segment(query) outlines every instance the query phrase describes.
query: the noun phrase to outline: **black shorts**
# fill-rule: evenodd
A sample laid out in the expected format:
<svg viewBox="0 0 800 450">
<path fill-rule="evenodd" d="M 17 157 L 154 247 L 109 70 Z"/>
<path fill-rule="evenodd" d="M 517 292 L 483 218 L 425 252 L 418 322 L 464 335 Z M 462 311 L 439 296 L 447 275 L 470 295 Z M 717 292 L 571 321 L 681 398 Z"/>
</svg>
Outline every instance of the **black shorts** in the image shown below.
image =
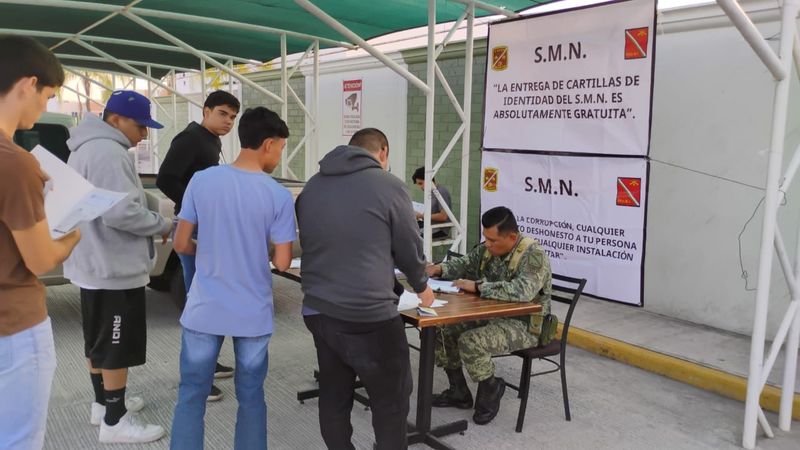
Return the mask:
<svg viewBox="0 0 800 450">
<path fill-rule="evenodd" d="M 146 355 L 146 318 L 145 287 L 126 290 L 98 290 L 80 289 L 81 305 L 86 358 L 90 360 L 93 368 L 112 370 L 144 365 Z"/>
</svg>

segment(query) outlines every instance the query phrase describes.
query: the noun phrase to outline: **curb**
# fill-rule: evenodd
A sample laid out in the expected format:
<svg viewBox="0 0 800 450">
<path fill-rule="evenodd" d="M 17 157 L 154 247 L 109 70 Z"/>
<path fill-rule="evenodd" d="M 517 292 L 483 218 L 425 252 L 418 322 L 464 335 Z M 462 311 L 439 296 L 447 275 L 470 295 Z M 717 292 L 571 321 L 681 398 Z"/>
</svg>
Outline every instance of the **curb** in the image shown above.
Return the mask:
<svg viewBox="0 0 800 450">
<path fill-rule="evenodd" d="M 569 333 L 568 343 L 578 348 L 681 382 L 736 400 L 744 401 L 746 397 L 747 378 L 736 375 L 686 360 L 654 351 L 572 326 Z M 767 384 L 761 393 L 760 402 L 763 409 L 778 413 L 780 405 L 781 389 Z M 793 403 L 793 420 L 800 420 L 800 394 L 795 393 Z M 561 323 L 557 333 L 561 333 Z"/>
</svg>

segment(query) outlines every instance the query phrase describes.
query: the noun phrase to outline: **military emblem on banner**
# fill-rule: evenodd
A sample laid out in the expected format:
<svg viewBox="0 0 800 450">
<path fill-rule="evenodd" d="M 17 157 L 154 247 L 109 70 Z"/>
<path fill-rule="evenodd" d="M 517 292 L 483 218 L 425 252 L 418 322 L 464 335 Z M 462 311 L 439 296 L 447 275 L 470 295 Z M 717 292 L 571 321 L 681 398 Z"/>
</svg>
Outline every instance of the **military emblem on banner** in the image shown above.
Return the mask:
<svg viewBox="0 0 800 450">
<path fill-rule="evenodd" d="M 630 207 L 640 207 L 641 193 L 641 178 L 625 178 L 619 177 L 617 180 L 617 194 L 616 205 Z"/>
<path fill-rule="evenodd" d="M 496 71 L 501 71 L 507 69 L 508 65 L 509 55 L 509 51 L 507 46 L 497 46 L 492 49 L 492 63 L 491 68 Z"/>
<path fill-rule="evenodd" d="M 629 29 L 625 30 L 625 47 L 624 56 L 626 60 L 631 59 L 641 59 L 647 57 L 648 43 L 649 27 L 642 27 L 640 28 Z"/>
<path fill-rule="evenodd" d="M 488 192 L 497 192 L 498 174 L 499 173 L 497 168 L 488 167 L 484 168 L 483 175 L 483 189 Z"/>
</svg>

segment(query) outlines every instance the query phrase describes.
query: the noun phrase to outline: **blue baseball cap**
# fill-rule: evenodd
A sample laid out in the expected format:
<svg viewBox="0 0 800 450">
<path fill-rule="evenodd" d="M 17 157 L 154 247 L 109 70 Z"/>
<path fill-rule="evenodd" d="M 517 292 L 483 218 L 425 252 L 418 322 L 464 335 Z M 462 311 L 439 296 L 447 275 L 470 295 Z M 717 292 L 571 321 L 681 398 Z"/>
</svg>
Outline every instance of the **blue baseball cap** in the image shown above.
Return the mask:
<svg viewBox="0 0 800 450">
<path fill-rule="evenodd" d="M 132 119 L 141 125 L 150 128 L 159 129 L 163 128 L 163 125 L 152 119 L 150 110 L 152 106 L 150 100 L 137 92 L 128 90 L 119 90 L 112 93 L 107 102 L 105 110 L 118 115 Z"/>
</svg>

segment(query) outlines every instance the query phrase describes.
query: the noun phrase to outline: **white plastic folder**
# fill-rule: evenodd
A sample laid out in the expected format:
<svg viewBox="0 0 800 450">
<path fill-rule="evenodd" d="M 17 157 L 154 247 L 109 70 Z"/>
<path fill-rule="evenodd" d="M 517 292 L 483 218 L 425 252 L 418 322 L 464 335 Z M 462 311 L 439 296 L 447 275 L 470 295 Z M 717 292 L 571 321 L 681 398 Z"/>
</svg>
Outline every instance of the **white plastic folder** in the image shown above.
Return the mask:
<svg viewBox="0 0 800 450">
<path fill-rule="evenodd" d="M 126 193 L 115 192 L 95 187 L 74 170 L 42 146 L 38 144 L 31 153 L 39 162 L 42 170 L 50 177 L 45 194 L 45 212 L 50 228 L 50 234 L 55 240 L 74 230 L 82 222 L 87 222 L 95 219 L 109 210 L 126 197 Z"/>
</svg>

